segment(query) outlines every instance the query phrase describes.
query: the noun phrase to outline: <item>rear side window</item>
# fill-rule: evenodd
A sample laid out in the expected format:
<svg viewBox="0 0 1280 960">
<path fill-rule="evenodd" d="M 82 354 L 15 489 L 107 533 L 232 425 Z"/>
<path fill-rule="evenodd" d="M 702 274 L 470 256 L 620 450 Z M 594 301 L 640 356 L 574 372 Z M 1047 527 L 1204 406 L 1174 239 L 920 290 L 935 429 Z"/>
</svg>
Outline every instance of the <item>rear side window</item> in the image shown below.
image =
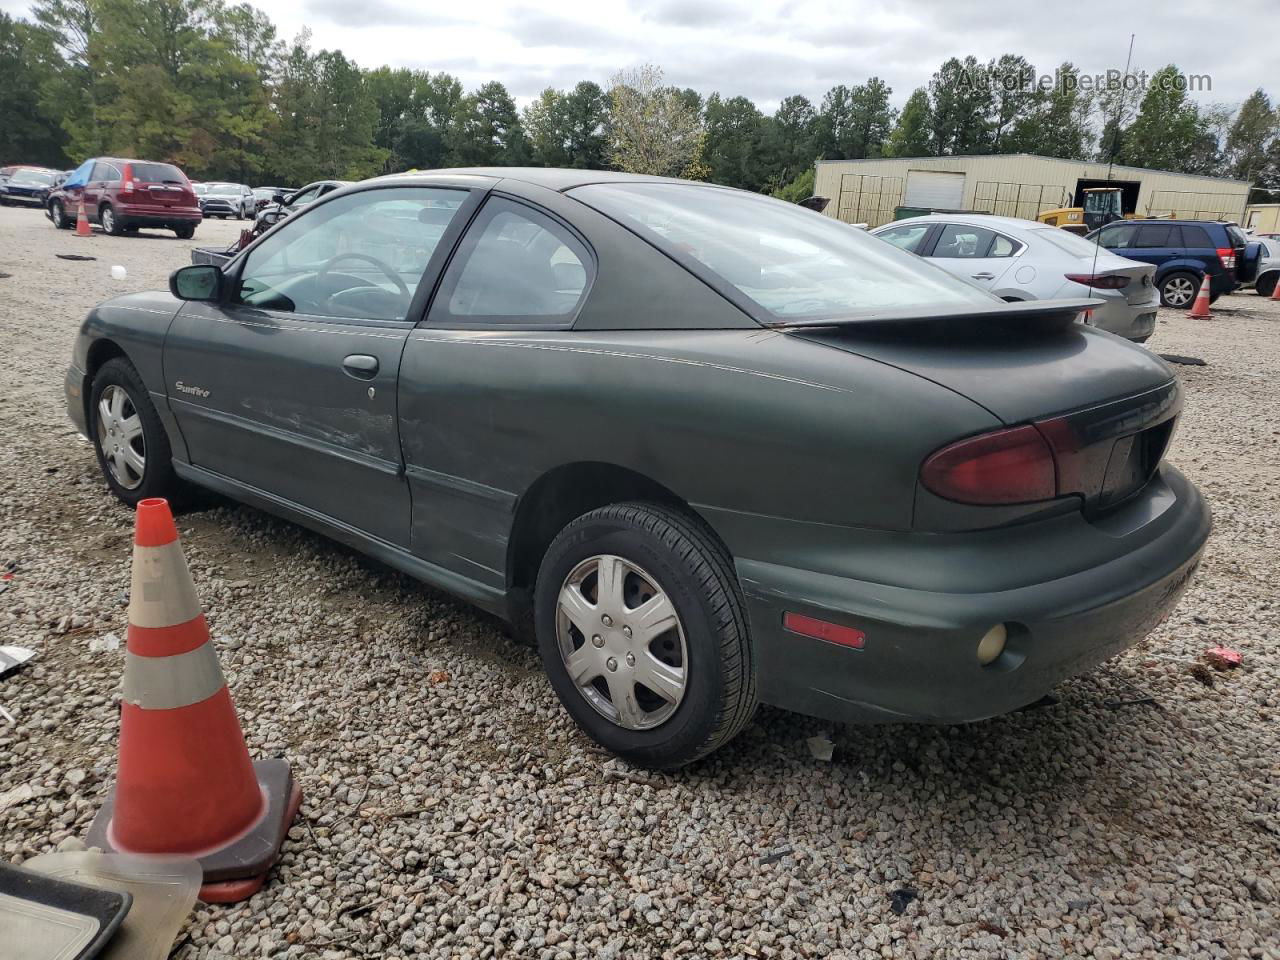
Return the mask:
<svg viewBox="0 0 1280 960">
<path fill-rule="evenodd" d="M 1142 226 L 1139 231 L 1136 244 L 1137 248 L 1163 248 L 1177 246 L 1179 241 L 1177 226 L 1168 224 L 1153 224 Z"/>
<path fill-rule="evenodd" d="M 990 251 L 988 255 L 995 258 L 1011 257 L 1017 249 L 1017 244 L 1012 240 L 1000 234 L 996 234 Z"/>
<path fill-rule="evenodd" d="M 570 190 L 569 195 L 592 207 L 646 239 L 710 285 L 739 301 L 739 305 L 762 321 L 852 317 L 889 308 L 989 306 L 994 299 L 985 292 L 864 231 L 783 201 L 735 190 L 691 183 L 597 183 Z"/>
<path fill-rule="evenodd" d="M 184 174 L 175 166 L 168 164 L 145 162 L 136 162 L 131 164 L 132 179 L 144 183 L 170 183 L 183 184 L 187 182 Z"/>
<path fill-rule="evenodd" d="M 498 196 L 487 201 L 449 266 L 427 320 L 434 324 L 567 324 L 573 320 L 589 286 L 592 259 L 582 242 L 557 221 L 523 204 Z"/>
<path fill-rule="evenodd" d="M 1182 246 L 1194 249 L 1216 249 L 1215 244 L 1212 243 L 1206 230 L 1202 226 L 1181 224 Z"/>
<path fill-rule="evenodd" d="M 933 258 L 986 258 L 996 236 L 992 231 L 982 228 L 959 224 L 946 224 L 943 229 L 932 253 Z"/>
<path fill-rule="evenodd" d="M 1226 232 L 1233 247 L 1240 248 L 1246 246 L 1247 242 L 1247 238 L 1243 231 L 1235 224 L 1229 224 L 1225 226 Z"/>
</svg>

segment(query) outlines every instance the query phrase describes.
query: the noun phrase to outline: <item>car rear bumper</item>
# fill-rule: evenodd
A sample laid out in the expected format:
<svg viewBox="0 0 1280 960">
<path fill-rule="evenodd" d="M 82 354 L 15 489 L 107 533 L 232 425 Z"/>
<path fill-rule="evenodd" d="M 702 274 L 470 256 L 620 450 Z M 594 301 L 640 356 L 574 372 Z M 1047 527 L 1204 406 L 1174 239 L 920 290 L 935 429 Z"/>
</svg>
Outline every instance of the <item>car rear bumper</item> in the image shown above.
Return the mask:
<svg viewBox="0 0 1280 960">
<path fill-rule="evenodd" d="M 761 700 L 776 706 L 841 722 L 968 722 L 998 715 L 1036 701 L 1059 682 L 1091 668 L 1141 640 L 1169 613 L 1192 577 L 1211 525 L 1208 507 L 1195 487 L 1167 464 L 1138 497 L 1095 525 L 1087 521 L 1032 524 L 991 537 L 988 549 L 969 534 L 964 548 L 945 562 L 962 559 L 968 571 L 954 579 L 971 581 L 973 569 L 984 565 L 1006 577 L 1014 556 L 1008 536 L 1029 538 L 1032 547 L 1068 571 L 1098 544 L 1083 542 L 1101 537 L 1115 541 L 1110 560 L 1015 587 L 987 592 L 947 592 L 852 579 L 751 560 L 736 561 L 752 624 Z M 861 629 L 866 635 L 860 650 L 787 632 L 782 625 L 785 611 Z M 986 667 L 976 657 L 977 642 L 992 626 L 1006 623 L 1010 635 L 1004 654 Z M 928 550 L 948 551 L 947 535 L 937 535 L 937 547 L 918 546 L 920 567 L 939 568 Z"/>
<path fill-rule="evenodd" d="M 199 207 L 167 207 L 162 205 L 122 204 L 116 210 L 118 218 L 123 224 L 142 226 L 164 226 L 179 224 L 199 223 L 202 217 Z"/>
<path fill-rule="evenodd" d="M 1093 311 L 1092 325 L 1111 333 L 1132 340 L 1146 339 L 1154 333 L 1159 305 L 1159 294 L 1154 288 L 1150 288 L 1150 296 L 1142 302 L 1130 303 L 1122 293 L 1096 292 L 1092 296 L 1105 300 L 1105 304 Z"/>
</svg>

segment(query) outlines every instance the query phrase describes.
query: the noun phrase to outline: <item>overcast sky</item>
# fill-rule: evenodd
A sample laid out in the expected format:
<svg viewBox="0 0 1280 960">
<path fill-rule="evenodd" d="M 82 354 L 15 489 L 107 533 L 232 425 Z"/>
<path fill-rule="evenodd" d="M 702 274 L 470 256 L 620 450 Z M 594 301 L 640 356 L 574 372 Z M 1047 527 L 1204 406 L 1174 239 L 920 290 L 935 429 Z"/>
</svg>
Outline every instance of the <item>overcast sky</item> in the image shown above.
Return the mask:
<svg viewBox="0 0 1280 960">
<path fill-rule="evenodd" d="M 1259 86 L 1280 98 L 1280 5 L 1274 0 L 1237 0 L 1217 6 L 1186 0 L 1152 2 L 996 0 L 981 2 L 918 0 L 893 5 L 855 0 L 562 0 L 557 3 L 503 0 L 464 3 L 433 0 L 257 0 L 286 40 L 309 25 L 315 47 L 338 48 L 365 68 L 386 64 L 454 73 L 470 89 L 490 79 L 500 80 L 523 103 L 547 86 L 567 87 L 584 78 L 605 85 L 616 70 L 649 61 L 661 65 L 670 83 L 725 95 L 744 94 L 769 110 L 784 96 L 799 92 L 816 101 L 836 83 L 855 84 L 877 74 L 891 86 L 897 106 L 949 56 L 973 54 L 983 61 L 1009 51 L 1024 55 L 1043 73 L 1069 58 L 1088 74 L 1123 68 L 1130 33 L 1136 33 L 1134 68 L 1151 72 L 1172 61 L 1188 74 L 1209 74 L 1213 90 L 1195 95 L 1200 101 L 1237 103 Z M 23 15 L 27 0 L 0 0 L 0 7 Z"/>
</svg>

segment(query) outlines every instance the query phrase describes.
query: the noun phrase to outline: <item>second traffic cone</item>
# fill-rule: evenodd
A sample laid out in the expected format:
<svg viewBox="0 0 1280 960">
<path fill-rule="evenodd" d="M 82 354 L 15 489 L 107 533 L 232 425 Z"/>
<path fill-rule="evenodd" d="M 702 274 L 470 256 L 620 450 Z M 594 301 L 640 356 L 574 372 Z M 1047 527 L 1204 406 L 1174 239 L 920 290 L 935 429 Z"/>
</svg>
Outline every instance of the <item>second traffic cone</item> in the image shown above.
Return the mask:
<svg viewBox="0 0 1280 960">
<path fill-rule="evenodd" d="M 1276 281 L 1273 287 L 1272 294 L 1270 298 L 1272 300 L 1280 300 L 1280 277 L 1277 277 Z"/>
<path fill-rule="evenodd" d="M 1200 289 L 1188 316 L 1192 318 L 1203 319 L 1211 319 L 1210 306 L 1210 282 L 1207 273 L 1203 279 Z"/>
<path fill-rule="evenodd" d="M 88 237 L 92 236 L 91 229 L 87 217 L 83 195 L 82 193 L 79 204 L 75 235 L 81 237 Z"/>
<path fill-rule="evenodd" d="M 252 762 L 199 605 L 168 504 L 164 499 L 145 499 L 138 504 L 116 786 L 90 827 L 87 843 L 108 850 L 141 854 L 180 854 L 197 858 L 205 874 L 200 897 L 207 902 L 235 902 L 251 896 L 263 885 L 302 799 L 287 762 L 279 759 Z"/>
</svg>

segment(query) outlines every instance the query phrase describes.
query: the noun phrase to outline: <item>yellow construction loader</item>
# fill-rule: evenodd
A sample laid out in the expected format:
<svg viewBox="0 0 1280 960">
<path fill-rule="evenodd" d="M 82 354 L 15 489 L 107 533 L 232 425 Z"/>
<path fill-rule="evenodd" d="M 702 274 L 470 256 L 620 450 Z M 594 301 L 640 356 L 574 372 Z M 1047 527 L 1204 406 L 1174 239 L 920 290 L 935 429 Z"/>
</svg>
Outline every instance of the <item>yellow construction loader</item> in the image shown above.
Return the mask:
<svg viewBox="0 0 1280 960">
<path fill-rule="evenodd" d="M 1084 188 L 1084 207 L 1068 207 L 1042 212 L 1037 218 L 1038 222 L 1057 227 L 1082 235 L 1113 221 L 1125 218 L 1121 206 L 1122 193 L 1119 187 Z"/>
</svg>

